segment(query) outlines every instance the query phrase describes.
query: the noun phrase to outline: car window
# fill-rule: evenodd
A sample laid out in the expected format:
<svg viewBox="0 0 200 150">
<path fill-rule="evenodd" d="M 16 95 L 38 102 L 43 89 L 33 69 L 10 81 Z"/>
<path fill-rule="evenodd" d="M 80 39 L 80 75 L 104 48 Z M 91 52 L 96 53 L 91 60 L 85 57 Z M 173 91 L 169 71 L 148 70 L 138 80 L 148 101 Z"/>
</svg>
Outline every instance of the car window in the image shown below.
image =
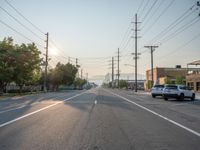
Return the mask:
<svg viewBox="0 0 200 150">
<path fill-rule="evenodd" d="M 193 90 L 189 87 L 186 87 L 187 90 Z"/>
<path fill-rule="evenodd" d="M 177 86 L 173 85 L 169 85 L 164 88 L 168 89 L 177 89 Z"/>
<path fill-rule="evenodd" d="M 183 90 L 187 90 L 186 86 L 180 86 L 179 88 Z"/>
<path fill-rule="evenodd" d="M 155 85 L 154 88 L 164 88 L 164 85 Z"/>
</svg>

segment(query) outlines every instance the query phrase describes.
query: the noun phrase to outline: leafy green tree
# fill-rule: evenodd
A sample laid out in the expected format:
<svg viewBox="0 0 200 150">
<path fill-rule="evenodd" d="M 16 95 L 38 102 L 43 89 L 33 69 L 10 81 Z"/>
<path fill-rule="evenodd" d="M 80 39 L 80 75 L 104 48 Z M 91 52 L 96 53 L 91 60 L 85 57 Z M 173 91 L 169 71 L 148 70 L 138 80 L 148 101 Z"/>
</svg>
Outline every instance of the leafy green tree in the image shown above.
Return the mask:
<svg viewBox="0 0 200 150">
<path fill-rule="evenodd" d="M 20 89 L 20 93 L 22 90 L 22 88 L 24 84 L 33 84 L 39 80 L 40 72 L 40 65 L 42 60 L 41 59 L 39 55 L 40 55 L 40 51 L 39 51 L 34 43 L 25 45 L 27 44 L 16 45 L 15 56 L 16 57 L 14 69 L 14 75 L 13 79 L 16 84 L 19 85 Z"/>
<path fill-rule="evenodd" d="M 184 84 L 184 77 L 180 76 L 177 76 L 176 79 L 176 84 Z"/>
<path fill-rule="evenodd" d="M 76 78 L 74 82 L 75 87 L 78 88 L 82 88 L 84 84 L 88 83 L 87 82 L 87 80 L 79 78 Z"/>
<path fill-rule="evenodd" d="M 165 77 L 164 82 L 165 80 L 165 84 L 172 84 L 172 82 L 169 77 Z"/>
<path fill-rule="evenodd" d="M 68 63 L 62 66 L 63 73 L 64 72 L 62 80 L 62 84 L 70 85 L 73 84 L 74 81 L 77 73 L 78 71 L 78 69 L 73 65 L 69 63 Z"/>
<path fill-rule="evenodd" d="M 13 63 L 14 65 L 15 60 L 14 47 L 13 43 L 13 39 L 10 37 L 6 38 L 4 38 L 3 41 L 0 41 L 0 93 L 2 93 L 8 83 L 12 81 L 14 70 Z"/>
<path fill-rule="evenodd" d="M 109 88 L 112 88 L 112 82 L 109 82 L 108 85 Z"/>
<path fill-rule="evenodd" d="M 120 80 L 119 83 L 119 88 L 127 88 L 128 84 L 127 81 L 123 80 Z"/>
<path fill-rule="evenodd" d="M 153 87 L 153 83 L 152 80 L 148 80 L 146 84 L 147 84 L 147 88 L 150 89 Z"/>
<path fill-rule="evenodd" d="M 53 90 L 58 90 L 59 85 L 70 85 L 74 82 L 77 71 L 78 71 L 76 67 L 71 64 L 68 64 L 70 63 L 63 65 L 65 64 L 58 63 L 55 68 L 50 71 L 50 83 L 52 84 L 53 88 Z"/>
</svg>

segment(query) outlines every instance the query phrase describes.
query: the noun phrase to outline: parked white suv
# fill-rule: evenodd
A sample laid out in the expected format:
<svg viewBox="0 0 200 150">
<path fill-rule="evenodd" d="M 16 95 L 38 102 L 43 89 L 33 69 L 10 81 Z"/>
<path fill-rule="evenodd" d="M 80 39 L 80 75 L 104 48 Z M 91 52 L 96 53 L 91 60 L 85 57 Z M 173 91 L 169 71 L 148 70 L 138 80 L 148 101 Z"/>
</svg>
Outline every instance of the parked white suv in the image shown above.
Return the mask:
<svg viewBox="0 0 200 150">
<path fill-rule="evenodd" d="M 154 99 L 156 96 L 162 96 L 163 94 L 162 93 L 164 86 L 165 85 L 154 85 L 151 90 L 151 94 Z"/>
<path fill-rule="evenodd" d="M 194 91 L 190 90 L 189 88 L 184 85 L 166 85 L 164 89 L 163 90 L 163 98 L 166 100 L 168 100 L 168 98 L 175 98 L 179 100 L 184 100 L 184 98 L 191 98 L 189 99 L 193 100 L 195 99 L 195 95 Z"/>
</svg>

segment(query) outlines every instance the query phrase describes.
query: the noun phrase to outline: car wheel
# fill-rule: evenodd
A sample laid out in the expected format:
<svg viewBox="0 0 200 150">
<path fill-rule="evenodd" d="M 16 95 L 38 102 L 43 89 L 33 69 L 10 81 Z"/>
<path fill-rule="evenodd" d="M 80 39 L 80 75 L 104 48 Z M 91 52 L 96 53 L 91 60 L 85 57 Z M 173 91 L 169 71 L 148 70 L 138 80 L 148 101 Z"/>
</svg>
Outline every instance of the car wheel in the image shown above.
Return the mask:
<svg viewBox="0 0 200 150">
<path fill-rule="evenodd" d="M 155 98 L 156 96 L 152 94 L 152 97 Z"/>
<path fill-rule="evenodd" d="M 167 101 L 169 99 L 167 97 L 163 97 L 165 98 L 163 99 Z"/>
<path fill-rule="evenodd" d="M 179 100 L 183 101 L 181 100 L 184 100 L 184 95 L 185 94 L 181 93 L 179 99 Z"/>
<path fill-rule="evenodd" d="M 191 99 L 192 101 L 195 100 L 195 94 L 193 92 Z"/>
</svg>

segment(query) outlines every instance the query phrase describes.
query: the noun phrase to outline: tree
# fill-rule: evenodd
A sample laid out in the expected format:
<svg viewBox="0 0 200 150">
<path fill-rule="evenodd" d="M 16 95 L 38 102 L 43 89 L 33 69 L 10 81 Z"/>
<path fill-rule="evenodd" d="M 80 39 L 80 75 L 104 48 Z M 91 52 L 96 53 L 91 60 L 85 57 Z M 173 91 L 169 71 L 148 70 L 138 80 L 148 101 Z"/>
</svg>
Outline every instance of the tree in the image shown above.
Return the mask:
<svg viewBox="0 0 200 150">
<path fill-rule="evenodd" d="M 164 82 L 165 80 L 165 84 L 172 84 L 172 82 L 169 77 L 165 77 Z"/>
<path fill-rule="evenodd" d="M 122 88 L 127 88 L 128 84 L 127 85 L 127 81 L 123 80 L 120 80 L 119 83 L 119 87 Z"/>
<path fill-rule="evenodd" d="M 184 84 L 184 77 L 180 76 L 177 76 L 176 79 L 176 84 Z"/>
<path fill-rule="evenodd" d="M 152 80 L 148 80 L 146 84 L 148 89 L 151 89 L 153 87 L 153 83 Z"/>
<path fill-rule="evenodd" d="M 87 80 L 79 78 L 76 78 L 74 82 L 75 87 L 78 88 L 82 88 L 84 84 L 88 83 L 87 82 Z"/>
<path fill-rule="evenodd" d="M 62 82 L 62 84 L 70 85 L 73 84 L 74 81 L 77 73 L 78 71 L 78 69 L 73 65 L 69 63 L 67 63 L 67 64 L 63 66 L 63 70 L 64 72 Z"/>
<path fill-rule="evenodd" d="M 13 39 L 10 37 L 6 38 L 4 38 L 3 41 L 0 41 L 0 93 L 2 93 L 4 91 L 7 84 L 12 81 L 14 70 L 14 69 L 13 65 L 15 60 L 14 50 Z"/>
<path fill-rule="evenodd" d="M 22 90 L 22 88 L 24 84 L 29 84 L 29 85 L 33 84 L 38 81 L 39 81 L 40 71 L 40 65 L 42 60 L 41 59 L 39 55 L 40 55 L 40 51 L 39 51 L 34 43 L 25 45 L 27 44 L 16 45 L 15 48 L 15 58 L 16 56 L 14 70 L 14 75 L 13 79 L 16 84 L 19 85 L 20 89 L 20 93 Z"/>
<path fill-rule="evenodd" d="M 74 82 L 77 71 L 78 71 L 76 67 L 71 64 L 68 64 L 70 63 L 63 65 L 65 64 L 58 63 L 55 68 L 50 71 L 50 83 L 52 84 L 53 88 L 53 90 L 58 90 L 59 85 L 70 85 Z"/>
</svg>

